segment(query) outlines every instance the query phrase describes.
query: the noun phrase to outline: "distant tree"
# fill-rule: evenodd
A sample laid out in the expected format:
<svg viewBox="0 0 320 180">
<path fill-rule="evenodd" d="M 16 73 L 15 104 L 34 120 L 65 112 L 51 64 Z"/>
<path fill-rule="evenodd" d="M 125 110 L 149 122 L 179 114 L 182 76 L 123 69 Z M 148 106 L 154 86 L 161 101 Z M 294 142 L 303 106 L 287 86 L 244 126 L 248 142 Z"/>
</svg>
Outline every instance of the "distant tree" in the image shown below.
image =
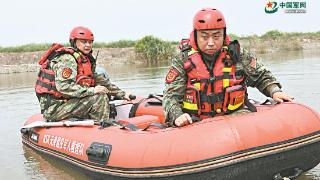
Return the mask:
<svg viewBox="0 0 320 180">
<path fill-rule="evenodd" d="M 262 38 L 267 39 L 271 39 L 275 40 L 275 39 L 279 38 L 285 34 L 277 30 L 272 30 L 265 33 L 265 34 L 261 36 Z"/>
<path fill-rule="evenodd" d="M 144 37 L 137 42 L 135 46 L 135 50 L 139 57 L 148 61 L 149 62 L 157 62 L 163 60 L 167 60 L 174 56 L 176 50 L 172 44 L 171 42 L 167 42 L 153 36 L 148 35 Z"/>
</svg>

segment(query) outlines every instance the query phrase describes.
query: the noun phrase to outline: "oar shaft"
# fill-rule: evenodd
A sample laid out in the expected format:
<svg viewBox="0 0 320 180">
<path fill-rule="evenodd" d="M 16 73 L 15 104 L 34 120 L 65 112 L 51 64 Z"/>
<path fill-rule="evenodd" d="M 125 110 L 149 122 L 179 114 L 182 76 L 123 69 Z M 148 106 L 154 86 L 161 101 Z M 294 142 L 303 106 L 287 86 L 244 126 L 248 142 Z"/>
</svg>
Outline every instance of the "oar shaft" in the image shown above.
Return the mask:
<svg viewBox="0 0 320 180">
<path fill-rule="evenodd" d="M 71 126 L 94 126 L 94 120 L 86 120 L 82 121 L 66 121 L 52 122 L 36 121 L 22 127 L 23 128 L 27 128 L 44 127 L 54 127 Z"/>
</svg>

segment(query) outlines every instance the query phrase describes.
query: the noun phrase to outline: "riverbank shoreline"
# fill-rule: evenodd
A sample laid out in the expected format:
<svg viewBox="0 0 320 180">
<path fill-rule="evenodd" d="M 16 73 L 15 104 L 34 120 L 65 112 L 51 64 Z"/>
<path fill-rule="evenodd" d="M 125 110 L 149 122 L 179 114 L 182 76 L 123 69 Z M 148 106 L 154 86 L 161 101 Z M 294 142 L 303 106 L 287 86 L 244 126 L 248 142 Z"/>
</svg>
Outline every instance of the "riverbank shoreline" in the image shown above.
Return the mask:
<svg viewBox="0 0 320 180">
<path fill-rule="evenodd" d="M 34 52 L 24 52 L 14 53 L 16 52 L 8 53 L 0 53 L 0 74 L 20 73 L 27 72 L 34 72 L 38 71 L 40 66 L 38 64 L 39 59 L 45 54 L 45 51 L 38 51 Z M 95 58 L 98 52 L 97 63 L 103 66 L 112 66 L 130 64 L 136 64 L 143 63 L 143 61 L 139 61 L 135 60 L 136 56 L 134 48 L 93 48 L 93 55 Z"/>
<path fill-rule="evenodd" d="M 38 62 L 41 57 L 46 51 L 37 51 L 35 52 L 22 52 L 0 53 L 0 74 L 20 73 L 27 72 L 35 72 L 39 70 Z M 117 66 L 135 64 L 142 64 L 147 62 L 138 58 L 133 47 L 128 48 L 94 48 L 93 54 L 95 57 L 98 51 L 97 64 L 104 66 Z M 252 41 L 240 40 L 241 45 L 246 49 L 258 55 L 261 54 L 265 54 L 269 53 L 280 52 L 283 48 L 285 52 L 286 51 L 295 50 L 295 44 L 288 42 L 286 44 L 286 48 L 285 45 L 277 43 L 277 41 L 266 41 L 263 43 L 257 43 Z M 299 51 L 320 50 L 320 40 L 302 39 L 299 44 Z"/>
</svg>

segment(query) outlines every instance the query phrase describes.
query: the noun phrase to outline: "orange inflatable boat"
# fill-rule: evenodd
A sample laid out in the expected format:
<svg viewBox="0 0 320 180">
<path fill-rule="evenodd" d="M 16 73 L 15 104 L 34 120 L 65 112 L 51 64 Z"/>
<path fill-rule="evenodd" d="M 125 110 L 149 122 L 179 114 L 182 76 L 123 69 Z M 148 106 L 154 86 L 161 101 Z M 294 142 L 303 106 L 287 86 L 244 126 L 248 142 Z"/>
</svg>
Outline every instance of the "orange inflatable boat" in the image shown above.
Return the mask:
<svg viewBox="0 0 320 180">
<path fill-rule="evenodd" d="M 303 105 L 295 103 L 283 103 L 275 105 L 257 105 L 258 112 L 238 115 L 228 115 L 205 119 L 187 126 L 178 128 L 164 127 L 163 110 L 161 106 L 161 97 L 153 96 L 148 98 L 139 98 L 133 101 L 114 102 L 117 112 L 113 112 L 113 124 L 104 128 L 98 125 L 86 124 L 79 121 L 72 125 L 49 127 L 28 127 L 31 123 L 44 122 L 41 115 L 35 115 L 29 118 L 21 130 L 23 143 L 28 146 L 47 155 L 63 160 L 90 173 L 93 178 L 121 179 L 128 178 L 179 179 L 193 178 L 200 179 L 283 179 L 284 177 L 293 178 L 314 167 L 320 162 L 320 117 L 318 113 Z"/>
</svg>

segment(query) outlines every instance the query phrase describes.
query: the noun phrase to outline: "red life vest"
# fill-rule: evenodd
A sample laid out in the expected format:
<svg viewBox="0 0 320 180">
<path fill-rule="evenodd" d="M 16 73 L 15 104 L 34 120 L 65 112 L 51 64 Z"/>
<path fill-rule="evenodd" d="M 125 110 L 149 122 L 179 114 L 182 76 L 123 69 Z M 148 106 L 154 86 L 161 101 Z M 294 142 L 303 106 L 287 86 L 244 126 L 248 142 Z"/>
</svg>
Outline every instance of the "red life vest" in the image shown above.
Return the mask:
<svg viewBox="0 0 320 180">
<path fill-rule="evenodd" d="M 200 54 L 192 48 L 189 52 L 184 62 L 184 68 L 187 74 L 187 83 L 183 105 L 183 111 L 193 115 L 200 116 L 200 118 L 205 118 L 229 113 L 243 107 L 246 97 L 246 87 L 244 84 L 244 75 L 239 79 L 236 78 L 236 70 L 234 64 L 227 54 L 227 46 L 225 46 L 218 55 L 211 71 L 203 61 Z"/>
<path fill-rule="evenodd" d="M 41 65 L 35 87 L 35 90 L 38 97 L 47 94 L 52 95 L 56 98 L 62 98 L 62 94 L 56 89 L 55 80 L 55 72 L 49 68 L 49 64 L 51 60 L 58 56 L 65 54 L 69 54 L 73 56 L 76 60 L 77 64 L 77 70 L 76 83 L 82 86 L 94 86 L 93 70 L 89 57 L 76 52 L 73 48 L 66 48 L 59 44 L 53 44 L 51 47 L 40 60 L 38 63 Z"/>
</svg>

